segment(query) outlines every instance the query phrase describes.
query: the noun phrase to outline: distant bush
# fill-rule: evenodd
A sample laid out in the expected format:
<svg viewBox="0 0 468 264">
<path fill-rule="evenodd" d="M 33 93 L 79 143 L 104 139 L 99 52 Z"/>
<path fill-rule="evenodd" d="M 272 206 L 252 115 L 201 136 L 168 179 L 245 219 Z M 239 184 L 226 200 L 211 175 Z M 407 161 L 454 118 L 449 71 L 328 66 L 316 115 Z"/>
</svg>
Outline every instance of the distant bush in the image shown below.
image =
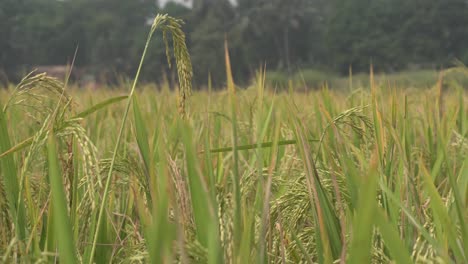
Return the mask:
<svg viewBox="0 0 468 264">
<path fill-rule="evenodd" d="M 291 81 L 296 90 L 305 89 L 316 89 L 320 88 L 326 84 L 337 78 L 337 77 L 332 74 L 317 70 L 313 69 L 304 69 L 306 70 L 296 71 L 289 79 L 286 73 L 279 71 L 268 71 L 266 74 L 266 82 L 267 86 L 278 89 L 283 90 L 287 89 L 289 81 Z"/>
<path fill-rule="evenodd" d="M 349 76 L 338 76 L 334 74 L 314 69 L 307 69 L 295 72 L 290 79 L 296 90 L 319 89 L 326 85 L 331 89 L 370 88 L 370 78 L 368 73 L 360 73 L 352 75 L 352 84 Z M 392 73 L 381 73 L 375 74 L 374 79 L 376 85 L 383 86 L 388 86 L 398 88 L 430 88 L 437 84 L 441 72 L 434 70 L 414 70 Z M 468 71 L 463 68 L 452 68 L 444 71 L 443 76 L 443 83 L 445 87 L 456 85 L 468 89 Z M 289 79 L 286 74 L 280 71 L 270 71 L 266 73 L 266 80 L 267 86 L 278 89 L 287 89 Z"/>
<path fill-rule="evenodd" d="M 444 84 L 449 85 L 454 85 L 454 84 L 461 87 L 465 89 L 468 89 L 468 70 L 465 68 L 456 68 L 449 70 L 444 74 Z"/>
<path fill-rule="evenodd" d="M 299 71 L 294 75 L 293 79 L 296 85 L 299 86 L 304 86 L 304 85 L 308 88 L 315 88 L 315 89 L 323 87 L 324 85 L 328 83 L 329 84 L 331 80 L 338 78 L 332 74 L 323 71 L 312 69 L 306 69 L 304 70 Z"/>
<path fill-rule="evenodd" d="M 390 74 L 386 74 L 378 76 L 378 82 L 388 82 L 390 85 L 398 87 L 406 87 L 425 88 L 430 87 L 437 83 L 439 74 L 438 72 L 431 70 L 419 70 L 415 71 L 409 71 L 401 72 Z"/>
<path fill-rule="evenodd" d="M 287 88 L 289 79 L 288 80 L 287 74 L 284 73 L 280 71 L 267 71 L 266 74 L 266 84 L 268 87 L 277 88 L 282 90 Z"/>
</svg>

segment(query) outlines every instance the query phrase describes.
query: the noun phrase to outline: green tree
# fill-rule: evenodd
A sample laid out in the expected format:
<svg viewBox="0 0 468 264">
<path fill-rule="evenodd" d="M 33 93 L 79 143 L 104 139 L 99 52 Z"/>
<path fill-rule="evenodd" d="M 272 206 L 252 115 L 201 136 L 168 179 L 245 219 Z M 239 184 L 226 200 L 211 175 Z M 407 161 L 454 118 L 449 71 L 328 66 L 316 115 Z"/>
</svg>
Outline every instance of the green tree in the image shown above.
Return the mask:
<svg viewBox="0 0 468 264">
<path fill-rule="evenodd" d="M 266 62 L 269 67 L 283 69 L 290 71 L 292 70 L 293 65 L 300 65 L 312 61 L 317 60 L 320 48 L 319 43 L 323 43 L 322 35 L 323 23 L 328 10 L 326 8 L 326 2 L 319 0 L 297 0 L 287 1 L 275 0 L 271 1 L 259 0 L 240 0 L 238 3 L 238 21 L 237 25 L 242 33 L 241 38 L 249 43 L 251 62 L 257 63 Z"/>
<path fill-rule="evenodd" d="M 462 44 L 468 40 L 468 31 L 466 25 L 468 21 L 468 3 L 464 0 L 417 0 L 413 1 L 397 0 L 350 0 L 345 2 L 341 1 L 333 1 L 333 11 L 328 23 L 327 36 L 328 55 L 332 58 L 334 68 L 342 72 L 347 72 L 349 65 L 356 71 L 367 71 L 371 63 L 378 70 L 392 71 L 404 69 L 412 65 L 420 65 L 420 67 L 436 67 L 446 66 L 455 58 L 464 59 L 468 49 Z"/>
<path fill-rule="evenodd" d="M 199 83 L 205 83 L 210 73 L 213 78 L 214 83 L 218 85 L 225 80 L 224 47 L 224 42 L 225 36 L 228 32 L 234 16 L 234 7 L 230 4 L 228 0 L 199 0 L 194 2 L 194 5 L 191 18 L 189 19 L 188 23 L 192 24 L 193 31 L 189 32 L 190 38 L 190 47 L 193 65 L 197 65 L 194 69 L 195 82 Z M 231 46 L 231 51 L 235 50 L 235 46 Z M 235 65 L 234 60 L 232 65 Z"/>
<path fill-rule="evenodd" d="M 417 0 L 415 1 L 402 1 L 400 3 L 407 15 L 401 27 L 401 33 L 398 39 L 401 41 L 403 49 L 407 52 L 407 58 L 409 62 L 415 62 L 427 65 L 435 64 L 442 65 L 446 65 L 455 59 L 461 59 L 468 63 L 468 49 L 465 44 L 468 40 L 468 29 L 466 26 L 468 23 L 468 2 L 464 0 L 432 0 L 428 1 Z"/>
<path fill-rule="evenodd" d="M 69 2 L 69 14 L 68 19 L 81 22 L 75 23 L 71 22 L 66 24 L 73 28 L 64 30 L 67 32 L 75 32 L 76 36 L 68 36 L 71 38 L 79 41 L 79 63 L 85 65 L 91 66 L 94 72 L 99 74 L 103 80 L 115 79 L 116 75 L 123 73 L 129 74 L 134 72 L 139 58 L 137 57 L 135 52 L 136 46 L 140 45 L 148 29 L 148 21 L 157 11 L 154 1 L 98 0 L 77 0 Z"/>
<path fill-rule="evenodd" d="M 18 29 L 18 18 L 23 4 L 22 1 L 10 0 L 5 0 L 0 2 L 0 81 L 6 82 L 6 74 L 11 74 L 16 68 L 19 62 L 15 56 L 19 48 L 16 46 L 14 41 L 15 37 L 15 33 Z"/>
<path fill-rule="evenodd" d="M 63 56 L 63 46 L 60 42 L 60 27 L 63 23 L 63 3 L 56 1 L 52 2 L 49 0 L 25 1 L 21 0 L 6 0 L 0 2 L 0 67 L 6 72 L 12 74 L 20 69 L 24 65 L 32 65 L 46 63 L 52 64 L 57 62 L 57 58 Z M 48 53 L 45 51 L 54 51 Z"/>
<path fill-rule="evenodd" d="M 356 71 L 367 71 L 371 63 L 378 69 L 385 69 L 389 70 L 398 67 L 400 50 L 399 47 L 399 39 L 394 37 L 398 32 L 399 22 L 401 22 L 399 6 L 395 5 L 395 1 L 387 0 L 380 0 L 376 1 L 366 0 L 353 0 L 345 2 L 333 1 L 334 7 L 328 24 L 327 43 L 329 54 L 332 59 L 334 68 L 342 72 L 347 72 L 350 66 Z"/>
</svg>

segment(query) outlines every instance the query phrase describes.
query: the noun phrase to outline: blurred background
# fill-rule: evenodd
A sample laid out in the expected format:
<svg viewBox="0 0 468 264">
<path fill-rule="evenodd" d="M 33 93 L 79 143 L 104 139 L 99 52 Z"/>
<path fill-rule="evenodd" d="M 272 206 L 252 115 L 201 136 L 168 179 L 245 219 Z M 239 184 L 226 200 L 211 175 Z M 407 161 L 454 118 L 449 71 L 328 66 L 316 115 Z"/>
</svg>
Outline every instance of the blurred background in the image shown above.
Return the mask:
<svg viewBox="0 0 468 264">
<path fill-rule="evenodd" d="M 348 76 L 350 69 L 355 74 L 368 72 L 371 64 L 377 72 L 388 73 L 444 69 L 456 63 L 468 63 L 468 0 L 225 0 L 195 0 L 191 1 L 149 0 L 0 0 L 0 81 L 4 83 L 16 81 L 33 69 L 54 72 L 58 75 L 72 62 L 76 51 L 72 79 L 78 81 L 111 84 L 134 75 L 152 20 L 157 13 L 165 13 L 184 19 L 188 45 L 194 67 L 195 87 L 203 87 L 211 76 L 215 87 L 223 86 L 225 78 L 224 59 L 224 38 L 228 39 L 234 76 L 238 84 L 247 83 L 259 68 L 265 65 L 271 77 L 280 83 L 300 73 L 303 78 L 320 79 L 329 76 Z M 173 81 L 176 75 L 173 69 L 168 68 L 161 34 L 155 34 L 143 71 L 142 80 L 149 82 Z"/>
</svg>

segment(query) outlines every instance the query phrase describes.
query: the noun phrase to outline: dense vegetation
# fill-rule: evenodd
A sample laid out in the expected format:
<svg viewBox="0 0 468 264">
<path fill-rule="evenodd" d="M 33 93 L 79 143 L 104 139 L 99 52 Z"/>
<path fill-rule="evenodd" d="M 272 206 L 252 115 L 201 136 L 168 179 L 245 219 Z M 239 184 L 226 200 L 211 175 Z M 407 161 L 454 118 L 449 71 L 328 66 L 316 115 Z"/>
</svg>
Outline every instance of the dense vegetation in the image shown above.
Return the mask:
<svg viewBox="0 0 468 264">
<path fill-rule="evenodd" d="M 466 263 L 468 256 L 467 202 L 468 194 L 468 117 L 466 92 L 457 80 L 446 81 L 445 77 L 456 71 L 466 74 L 468 70 L 462 67 L 440 73 L 438 81 L 429 89 L 405 89 L 375 78 L 371 70 L 368 85 L 334 91 L 325 89 L 300 94 L 291 87 L 289 92 L 275 93 L 266 85 L 264 70 L 260 70 L 249 88 L 241 90 L 235 88 L 228 51 L 224 55 L 228 89 L 221 91 L 208 90 L 195 92 L 190 98 L 191 66 L 179 21 L 167 16 L 156 16 L 147 43 L 156 29 L 174 36 L 166 41 L 173 46 L 180 87 L 175 93 L 167 85 L 158 91 L 152 86 L 136 88 L 142 63 L 139 67 L 130 91 L 105 89 L 94 91 L 75 89 L 43 74 L 26 76 L 16 87 L 0 93 L 0 260 L 4 263 L 54 262 L 67 263 L 286 263 Z M 145 49 L 141 61 L 148 56 Z"/>
<path fill-rule="evenodd" d="M 14 80 L 15 73 L 28 72 L 35 65 L 62 65 L 71 62 L 75 52 L 78 47 L 76 65 L 101 81 L 116 80 L 122 75 L 133 76 L 142 48 L 148 20 L 157 12 L 164 12 L 184 19 L 187 23 L 188 45 L 196 66 L 194 74 L 197 84 L 206 84 L 210 72 L 214 84 L 219 88 L 225 79 L 223 68 L 223 45 L 226 34 L 232 54 L 233 72 L 238 83 L 249 81 L 259 66 L 266 63 L 267 69 L 291 74 L 299 69 L 312 68 L 327 72 L 347 74 L 350 65 L 355 73 L 367 71 L 372 62 L 376 71 L 396 71 L 417 68 L 439 69 L 449 65 L 456 59 L 468 63 L 468 4 L 466 0 L 349 0 L 345 1 L 305 0 L 238 0 L 234 7 L 228 0 L 195 0 L 192 9 L 173 3 L 167 4 L 162 10 L 156 6 L 156 0 L 129 1 L 125 0 L 1 0 L 0 5 L 0 79 L 5 79 L 2 72 L 6 72 Z M 150 51 L 152 58 L 145 67 L 141 79 L 161 81 L 166 74 L 171 81 L 172 72 L 167 68 L 161 40 L 156 40 Z"/>
</svg>

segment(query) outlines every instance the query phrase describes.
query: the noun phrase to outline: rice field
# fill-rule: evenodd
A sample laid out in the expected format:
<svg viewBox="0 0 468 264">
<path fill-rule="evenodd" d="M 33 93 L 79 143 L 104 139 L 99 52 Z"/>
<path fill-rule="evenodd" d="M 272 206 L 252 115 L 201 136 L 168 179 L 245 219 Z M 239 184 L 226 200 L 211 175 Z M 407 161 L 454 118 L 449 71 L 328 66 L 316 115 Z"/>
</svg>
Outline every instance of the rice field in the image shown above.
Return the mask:
<svg viewBox="0 0 468 264">
<path fill-rule="evenodd" d="M 454 82 L 445 82 L 443 72 L 439 80 L 426 90 L 375 81 L 371 70 L 368 86 L 332 90 L 324 87 L 306 92 L 295 92 L 295 86 L 279 93 L 265 83 L 265 71 L 260 71 L 249 87 L 236 87 L 230 71 L 229 56 L 226 52 L 227 86 L 190 92 L 191 69 L 182 44 L 178 42 L 179 51 L 175 53 L 181 88 L 173 92 L 168 86 L 138 85 L 138 72 L 134 81 L 117 89 L 87 90 L 62 83 L 43 74 L 27 76 L 15 87 L 0 92 L 0 262 L 6 263 L 468 263 L 467 203 L 468 199 L 468 99 L 466 88 Z M 177 21 L 163 19 L 159 25 L 168 25 L 167 30 L 177 29 Z"/>
</svg>

